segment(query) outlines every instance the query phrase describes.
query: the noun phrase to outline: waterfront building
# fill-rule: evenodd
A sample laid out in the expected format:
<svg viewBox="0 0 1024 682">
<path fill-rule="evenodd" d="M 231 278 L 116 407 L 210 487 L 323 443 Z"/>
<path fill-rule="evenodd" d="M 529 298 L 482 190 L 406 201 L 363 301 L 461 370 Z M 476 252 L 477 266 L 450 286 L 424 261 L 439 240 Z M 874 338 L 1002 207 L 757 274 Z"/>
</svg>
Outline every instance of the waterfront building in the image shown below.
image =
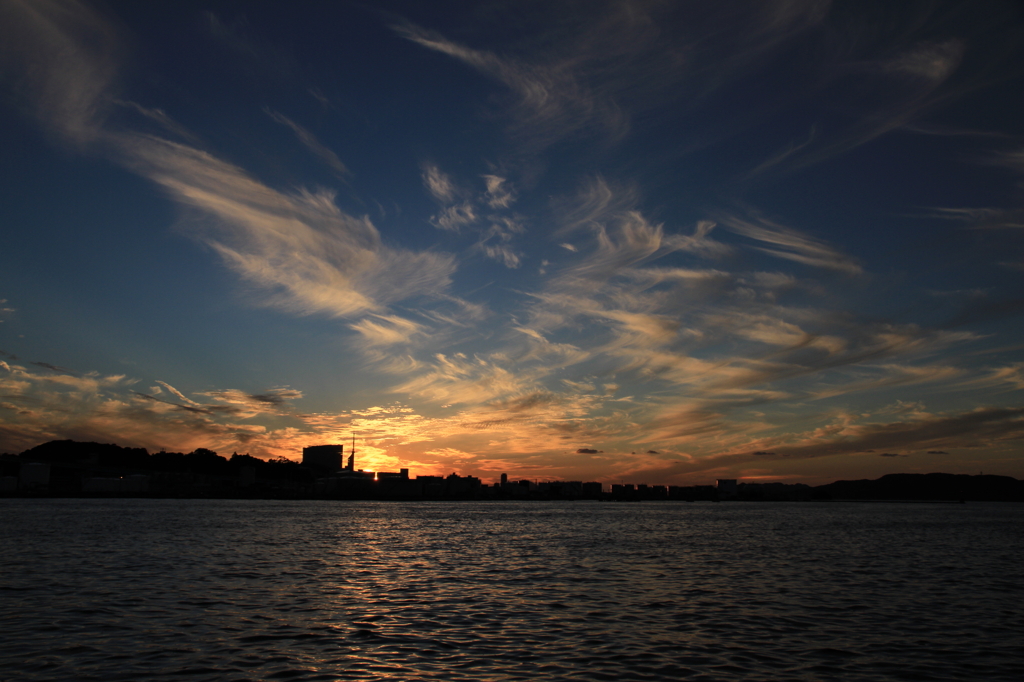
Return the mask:
<svg viewBox="0 0 1024 682">
<path fill-rule="evenodd" d="M 342 467 L 343 445 L 336 444 L 303 447 L 302 464 L 320 473 L 333 473 L 339 471 Z"/>
<path fill-rule="evenodd" d="M 716 489 L 720 497 L 724 498 L 731 497 L 735 497 L 738 491 L 736 479 L 716 479 Z"/>
<path fill-rule="evenodd" d="M 50 483 L 50 464 L 38 462 L 26 462 L 21 465 L 19 476 L 19 488 L 25 490 L 43 490 L 47 489 Z"/>
</svg>

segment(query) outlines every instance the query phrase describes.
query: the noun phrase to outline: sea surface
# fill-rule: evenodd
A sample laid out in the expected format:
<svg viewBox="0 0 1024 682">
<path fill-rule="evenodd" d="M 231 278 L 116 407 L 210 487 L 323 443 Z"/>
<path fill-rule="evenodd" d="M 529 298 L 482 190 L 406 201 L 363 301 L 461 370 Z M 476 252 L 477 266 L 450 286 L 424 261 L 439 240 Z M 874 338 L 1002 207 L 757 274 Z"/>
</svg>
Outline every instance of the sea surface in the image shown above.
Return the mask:
<svg viewBox="0 0 1024 682">
<path fill-rule="evenodd" d="M 302 501 L 3 499 L 0 503 L 0 680 L 734 680 L 1022 680 L 1024 661 L 1024 504 L 855 503 L 349 502 Z"/>
</svg>

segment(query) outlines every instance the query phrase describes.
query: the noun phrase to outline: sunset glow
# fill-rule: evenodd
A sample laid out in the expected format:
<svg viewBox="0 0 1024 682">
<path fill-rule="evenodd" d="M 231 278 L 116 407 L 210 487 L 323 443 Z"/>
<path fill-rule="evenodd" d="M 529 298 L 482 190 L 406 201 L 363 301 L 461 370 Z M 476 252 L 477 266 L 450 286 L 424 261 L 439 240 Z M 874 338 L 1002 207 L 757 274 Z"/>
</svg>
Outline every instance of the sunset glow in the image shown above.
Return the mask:
<svg viewBox="0 0 1024 682">
<path fill-rule="evenodd" d="M 1011 2 L 836 4 L 823 1 L 635 3 L 411 3 L 104 3 L 45 0 L 0 4 L 3 241 L 0 250 L 0 452 L 18 452 L 55 438 L 187 452 L 197 448 L 298 460 L 307 445 L 355 442 L 358 469 L 499 477 L 690 485 L 722 478 L 814 483 L 903 472 L 994 473 L 1024 478 L 1024 302 L 1024 9 Z"/>
</svg>

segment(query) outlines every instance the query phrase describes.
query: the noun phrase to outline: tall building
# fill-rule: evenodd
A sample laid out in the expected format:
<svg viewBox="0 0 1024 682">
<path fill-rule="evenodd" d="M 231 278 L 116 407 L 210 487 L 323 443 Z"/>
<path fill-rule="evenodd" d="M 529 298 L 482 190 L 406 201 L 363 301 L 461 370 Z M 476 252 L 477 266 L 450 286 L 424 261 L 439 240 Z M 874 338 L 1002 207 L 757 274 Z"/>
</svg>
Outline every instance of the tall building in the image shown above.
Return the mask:
<svg viewBox="0 0 1024 682">
<path fill-rule="evenodd" d="M 322 473 L 333 473 L 342 469 L 343 445 L 337 444 L 331 444 L 327 445 L 322 445 L 303 447 L 302 465 L 307 466 Z"/>
<path fill-rule="evenodd" d="M 717 479 L 716 484 L 717 493 L 722 497 L 735 497 L 738 491 L 737 480 L 735 479 Z"/>
</svg>

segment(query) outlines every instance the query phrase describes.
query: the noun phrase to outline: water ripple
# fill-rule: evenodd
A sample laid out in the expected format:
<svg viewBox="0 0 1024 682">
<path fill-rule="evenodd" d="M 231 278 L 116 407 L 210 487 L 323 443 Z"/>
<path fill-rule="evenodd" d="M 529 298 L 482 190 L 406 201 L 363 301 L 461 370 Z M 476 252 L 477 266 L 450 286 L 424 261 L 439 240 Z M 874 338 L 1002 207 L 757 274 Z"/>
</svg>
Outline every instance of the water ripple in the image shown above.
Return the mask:
<svg viewBox="0 0 1024 682">
<path fill-rule="evenodd" d="M 1016 680 L 1024 660 L 1018 641 L 1024 620 L 1015 599 L 1024 584 L 1024 508 L 1018 505 L 776 504 L 426 503 L 108 500 L 0 500 L 0 680 L 24 680 L 601 680 L 840 679 L 849 680 Z"/>
</svg>

